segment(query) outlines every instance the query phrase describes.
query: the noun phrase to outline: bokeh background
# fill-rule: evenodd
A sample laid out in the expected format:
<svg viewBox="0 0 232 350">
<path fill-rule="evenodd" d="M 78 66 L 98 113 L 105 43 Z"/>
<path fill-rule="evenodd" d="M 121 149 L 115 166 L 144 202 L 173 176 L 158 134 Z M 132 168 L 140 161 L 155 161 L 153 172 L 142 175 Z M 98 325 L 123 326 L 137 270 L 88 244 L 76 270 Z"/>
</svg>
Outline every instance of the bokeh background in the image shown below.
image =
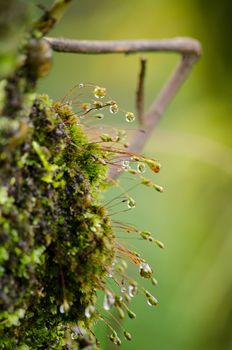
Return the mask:
<svg viewBox="0 0 232 350">
<path fill-rule="evenodd" d="M 126 321 L 124 325 L 133 334 L 133 340 L 122 344 L 122 350 L 158 349 L 163 350 L 232 350 L 232 266 L 232 142 L 231 133 L 232 129 L 231 84 L 232 72 L 231 23 L 232 1 L 170 0 L 101 0 L 74 0 L 73 4 L 62 21 L 51 35 L 82 39 L 108 39 L 171 38 L 177 36 L 192 36 L 201 41 L 204 52 L 202 59 L 194 68 L 192 73 L 167 110 L 143 152 L 148 156 L 159 159 L 162 164 L 162 170 L 155 181 L 165 187 L 165 193 L 160 194 L 141 187 L 136 188 L 131 194 L 137 203 L 136 208 L 129 212 L 122 213 L 117 217 L 122 221 L 134 223 L 138 228 L 150 230 L 165 243 L 165 250 L 160 250 L 138 240 L 127 241 L 138 249 L 154 268 L 159 284 L 155 287 L 149 286 L 151 291 L 158 299 L 160 303 L 157 308 L 150 308 L 142 296 L 133 301 L 132 306 L 137 315 L 137 319 Z M 73 86 L 80 82 L 92 82 L 106 87 L 121 106 L 128 110 L 134 110 L 134 95 L 139 65 L 139 55 L 123 56 L 116 55 L 94 56 L 85 56 L 58 53 L 54 55 L 54 62 L 51 74 L 39 84 L 39 91 L 47 93 L 54 98 L 60 98 Z M 148 106 L 173 68 L 178 58 L 175 54 L 145 54 L 148 60 L 145 93 Z M 107 330 L 101 325 L 97 331 L 104 350 L 115 347 L 106 341 Z M 37 1 L 32 1 L 31 6 L 35 16 L 39 12 L 32 7 Z M 109 124 L 116 125 L 116 117 L 112 117 Z M 124 183 L 125 189 L 132 184 L 125 179 Z M 121 124 L 123 128 L 127 127 L 122 117 Z M 133 269 L 132 273 L 137 277 L 138 273 Z M 49 1 L 39 2 L 47 5 Z M 108 199 L 113 195 L 109 192 Z"/>
</svg>

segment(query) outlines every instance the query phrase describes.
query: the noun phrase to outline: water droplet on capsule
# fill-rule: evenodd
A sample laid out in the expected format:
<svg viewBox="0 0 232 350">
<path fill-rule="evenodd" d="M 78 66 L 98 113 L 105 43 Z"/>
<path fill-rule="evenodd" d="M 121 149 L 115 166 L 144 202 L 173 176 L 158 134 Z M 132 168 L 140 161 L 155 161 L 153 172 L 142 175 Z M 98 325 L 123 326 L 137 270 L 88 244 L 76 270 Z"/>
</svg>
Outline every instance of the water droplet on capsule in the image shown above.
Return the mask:
<svg viewBox="0 0 232 350">
<path fill-rule="evenodd" d="M 115 103 L 111 105 L 110 105 L 109 109 L 112 114 L 114 114 L 118 113 L 119 109 L 117 104 Z"/>
<path fill-rule="evenodd" d="M 106 95 L 106 89 L 102 87 L 96 86 L 93 92 L 95 97 L 98 98 L 104 98 Z"/>
<path fill-rule="evenodd" d="M 105 295 L 103 303 L 103 307 L 105 310 L 109 310 L 113 305 L 115 301 L 115 297 L 114 296 L 111 292 L 107 292 Z"/>
<path fill-rule="evenodd" d="M 125 293 L 127 291 L 125 287 L 121 287 L 121 293 Z"/>
<path fill-rule="evenodd" d="M 127 204 L 128 208 L 130 209 L 135 208 L 136 204 L 135 200 L 134 199 L 130 197 L 129 199 L 128 197 Z"/>
<path fill-rule="evenodd" d="M 59 310 L 61 311 L 59 312 L 63 314 L 69 311 L 70 307 L 70 306 L 67 301 L 68 300 L 64 300 L 64 301 L 62 305 L 61 304 Z"/>
<path fill-rule="evenodd" d="M 152 274 L 152 270 L 148 264 L 144 262 L 142 263 L 141 263 L 139 267 L 140 271 L 140 275 L 145 278 L 151 278 Z"/>
<path fill-rule="evenodd" d="M 145 173 L 146 169 L 146 167 L 144 163 L 139 163 L 137 166 L 137 171 L 140 173 Z"/>
<path fill-rule="evenodd" d="M 123 160 L 122 163 L 122 168 L 126 171 L 128 171 L 130 168 L 130 162 L 127 160 Z"/>
<path fill-rule="evenodd" d="M 148 291 L 144 289 L 144 291 L 143 289 L 145 295 L 147 299 L 147 302 L 149 306 L 156 306 L 158 304 L 158 300 Z"/>
<path fill-rule="evenodd" d="M 60 313 L 64 314 L 63 313 L 65 312 L 64 309 L 63 305 L 60 305 L 60 309 L 59 307 Z"/>
<path fill-rule="evenodd" d="M 84 86 L 83 82 L 82 84 L 81 82 L 79 85 L 79 88 L 83 88 Z"/>
<path fill-rule="evenodd" d="M 97 114 L 96 113 L 95 117 L 100 120 L 102 120 L 104 117 L 105 116 L 101 113 Z"/>
<path fill-rule="evenodd" d="M 125 115 L 127 123 L 128 122 L 133 122 L 135 120 L 135 116 L 133 112 L 127 112 Z"/>
<path fill-rule="evenodd" d="M 129 285 L 128 289 L 128 293 L 130 297 L 133 297 L 137 295 L 138 289 L 137 285 L 136 285 L 132 284 L 134 285 Z"/>
<path fill-rule="evenodd" d="M 71 332 L 71 339 L 73 340 L 77 338 L 77 335 L 73 332 Z"/>
<path fill-rule="evenodd" d="M 158 301 L 155 297 L 151 295 L 147 300 L 147 304 L 150 306 L 154 306 L 158 305 Z"/>
<path fill-rule="evenodd" d="M 90 306 L 87 306 L 85 310 L 85 314 L 86 318 L 90 318 L 94 313 L 95 311 L 95 307 L 92 305 L 88 305 Z"/>
</svg>

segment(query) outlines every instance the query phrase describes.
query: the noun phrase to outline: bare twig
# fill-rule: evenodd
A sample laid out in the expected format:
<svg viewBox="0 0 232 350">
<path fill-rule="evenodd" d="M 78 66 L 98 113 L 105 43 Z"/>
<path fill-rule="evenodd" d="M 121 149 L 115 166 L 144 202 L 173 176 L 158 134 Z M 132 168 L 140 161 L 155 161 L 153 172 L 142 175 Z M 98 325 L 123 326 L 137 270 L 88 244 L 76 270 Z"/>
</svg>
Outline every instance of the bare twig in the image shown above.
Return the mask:
<svg viewBox="0 0 232 350">
<path fill-rule="evenodd" d="M 201 45 L 197 40 L 190 38 L 180 38 L 157 40 L 137 40 L 115 41 L 82 41 L 57 38 L 46 38 L 55 51 L 88 54 L 126 53 L 124 54 L 143 52 L 172 52 L 181 54 L 181 60 L 171 76 L 158 95 L 155 99 L 150 108 L 145 114 L 142 123 L 141 128 L 136 131 L 134 135 L 128 150 L 130 152 L 140 152 L 140 151 L 151 135 L 152 131 L 163 113 L 166 107 L 189 74 L 194 63 L 198 60 L 201 55 Z M 112 178 L 116 178 L 120 172 L 116 169 L 111 168 L 108 175 Z"/>
<path fill-rule="evenodd" d="M 51 45 L 54 50 L 60 52 L 74 53 L 91 54 L 96 54 L 123 53 L 130 54 L 128 53 L 149 52 L 175 52 L 181 54 L 188 54 L 193 55 L 200 56 L 201 52 L 201 48 L 200 44 L 197 40 L 190 38 L 184 37 L 180 37 L 172 39 L 148 40 L 136 40 L 114 41 L 83 40 L 75 40 L 60 38 L 52 38 L 48 37 L 50 38 L 46 38 Z"/>
<path fill-rule="evenodd" d="M 136 92 L 136 114 L 140 124 L 143 125 L 144 121 L 144 84 L 146 69 L 146 62 L 147 62 L 146 58 L 142 57 L 140 60 L 140 70 L 139 74 L 137 87 Z"/>
<path fill-rule="evenodd" d="M 161 91 L 154 101 L 150 108 L 145 115 L 145 120 L 142 128 L 141 128 L 136 132 L 130 145 L 127 151 L 135 152 L 139 152 L 143 147 L 146 142 L 150 136 L 155 126 L 162 115 L 165 108 L 172 99 L 180 86 L 182 85 L 187 76 L 190 72 L 190 70 L 197 59 L 197 57 L 193 56 L 183 56 L 170 78 L 166 83 Z"/>
<path fill-rule="evenodd" d="M 55 0 L 53 4 L 49 10 L 45 10 L 45 11 L 41 18 L 34 24 L 33 29 L 39 31 L 43 36 L 47 34 L 61 18 L 63 15 L 68 6 L 71 4 L 72 0 Z M 41 9 L 44 10 L 44 9 L 45 8 Z"/>
</svg>

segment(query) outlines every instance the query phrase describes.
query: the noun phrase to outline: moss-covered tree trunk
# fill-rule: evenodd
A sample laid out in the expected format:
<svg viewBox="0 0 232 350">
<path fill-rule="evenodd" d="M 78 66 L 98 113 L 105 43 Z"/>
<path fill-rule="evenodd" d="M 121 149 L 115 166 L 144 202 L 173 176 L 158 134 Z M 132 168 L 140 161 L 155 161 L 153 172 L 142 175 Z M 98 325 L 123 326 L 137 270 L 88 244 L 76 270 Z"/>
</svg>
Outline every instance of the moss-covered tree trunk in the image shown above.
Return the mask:
<svg viewBox="0 0 232 350">
<path fill-rule="evenodd" d="M 12 63 L 3 74 L 7 75 L 1 86 L 2 101 L 0 123 L 0 349 L 77 349 L 92 344 L 92 339 L 85 336 L 85 329 L 89 329 L 95 317 L 94 313 L 86 317 L 85 310 L 90 305 L 94 305 L 97 291 L 113 260 L 112 240 L 112 231 L 105 210 L 99 205 L 98 192 L 104 184 L 105 166 L 95 160 L 102 152 L 98 146 L 89 143 L 81 127 L 72 121 L 74 112 L 66 104 L 54 103 L 46 96 L 36 96 L 35 91 L 37 79 L 48 73 L 51 59 L 51 49 L 43 37 L 59 18 L 70 1 L 55 1 L 54 6 L 23 35 L 16 51 L 14 45 L 8 53 L 11 58 Z M 6 8 L 6 16 L 13 16 L 14 21 L 21 23 L 26 16 L 27 8 L 16 1 L 11 1 L 8 6 L 1 4 L 2 9 Z M 6 21 L 5 26 L 6 35 L 11 28 Z M 1 64 L 7 58 L 2 55 Z M 22 11 L 18 12 L 19 6 Z"/>
<path fill-rule="evenodd" d="M 150 267 L 139 254 L 123 246 L 121 242 L 116 240 L 107 210 L 100 202 L 99 195 L 113 181 L 108 178 L 108 164 L 112 164 L 116 156 L 128 157 L 137 164 L 137 170 L 130 168 L 128 160 L 123 161 L 119 168 L 137 177 L 143 185 L 153 188 L 162 193 L 162 188 L 143 176 L 146 164 L 156 174 L 160 169 L 159 162 L 125 151 L 124 133 L 119 131 L 113 136 L 103 134 L 97 143 L 89 142 L 80 119 L 91 111 L 98 113 L 100 108 L 109 108 L 111 113 L 117 113 L 119 109 L 115 101 L 104 100 L 107 96 L 106 89 L 98 86 L 80 84 L 77 89 L 92 88 L 92 97 L 89 103 L 82 103 L 83 115 L 77 115 L 72 109 L 68 101 L 52 101 L 48 96 L 36 94 L 37 80 L 48 74 L 51 65 L 52 51 L 44 36 L 58 21 L 71 0 L 56 0 L 51 8 L 43 13 L 42 17 L 35 23 L 25 26 L 24 22 L 27 17 L 27 8 L 18 1 L 11 0 L 7 3 L 0 3 L 0 9 L 5 16 L 2 26 L 3 31 L 12 39 L 12 45 L 0 47 L 0 72 L 2 80 L 0 84 L 0 349 L 9 350 L 17 349 L 21 350 L 52 349 L 57 350 L 94 349 L 99 345 L 93 333 L 93 326 L 96 320 L 102 320 L 110 330 L 110 340 L 117 345 L 121 344 L 119 337 L 97 303 L 97 291 L 102 291 L 104 295 L 103 309 L 107 312 L 114 306 L 122 320 L 126 314 L 133 320 L 136 316 L 128 306 L 132 297 L 138 293 L 138 284 L 125 274 L 126 262 L 117 258 L 119 254 L 138 266 L 141 277 L 152 279 L 153 284 L 157 284 Z M 163 244 L 153 238 L 149 231 L 138 231 L 135 227 L 117 222 L 120 231 L 137 234 L 142 238 L 163 248 Z M 149 305 L 154 306 L 159 302 L 144 288 L 143 293 Z M 135 201 L 124 192 L 123 202 L 130 209 L 135 207 Z M 108 276 L 120 292 L 115 292 L 106 282 Z M 126 119 L 129 123 L 134 120 L 134 113 L 126 112 Z M 131 341 L 131 335 L 121 326 L 125 338 Z M 12 16 L 13 24 L 9 26 L 9 20 Z"/>
</svg>

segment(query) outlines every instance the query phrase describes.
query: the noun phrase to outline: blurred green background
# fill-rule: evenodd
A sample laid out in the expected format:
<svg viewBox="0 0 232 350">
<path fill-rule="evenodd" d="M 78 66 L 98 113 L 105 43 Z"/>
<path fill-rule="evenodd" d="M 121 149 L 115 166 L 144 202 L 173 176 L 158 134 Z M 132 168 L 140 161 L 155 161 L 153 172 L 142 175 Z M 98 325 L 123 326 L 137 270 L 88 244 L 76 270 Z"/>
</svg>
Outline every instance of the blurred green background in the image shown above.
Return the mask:
<svg viewBox="0 0 232 350">
<path fill-rule="evenodd" d="M 128 213 L 119 214 L 120 220 L 134 223 L 138 228 L 150 230 L 165 243 L 166 250 L 155 249 L 139 240 L 127 241 L 134 244 L 154 268 L 159 283 L 157 287 L 149 287 L 161 304 L 155 309 L 148 306 L 142 296 L 131 302 L 138 319 L 126 321 L 125 326 L 133 334 L 133 339 L 130 343 L 123 340 L 122 350 L 156 349 L 165 350 L 226 350 L 232 349 L 232 203 L 232 143 L 231 132 L 232 128 L 231 87 L 232 70 L 231 25 L 232 2 L 228 0 L 221 1 L 179 0 L 123 0 L 119 1 L 111 0 L 74 0 L 73 4 L 64 18 L 51 35 L 82 39 L 102 39 L 171 38 L 177 36 L 191 36 L 200 40 L 205 54 L 194 68 L 190 76 L 169 107 L 143 152 L 148 156 L 159 159 L 162 164 L 161 174 L 153 176 L 166 190 L 164 194 L 155 193 L 143 187 L 138 187 L 131 194 L 137 203 L 137 207 Z M 128 110 L 134 110 L 134 94 L 139 64 L 139 55 L 123 56 L 118 55 L 86 56 L 59 53 L 54 55 L 54 62 L 52 72 L 47 78 L 40 82 L 39 91 L 47 93 L 54 98 L 60 98 L 73 86 L 80 82 L 92 82 L 106 87 L 121 106 Z M 148 106 L 171 71 L 178 58 L 173 54 L 147 54 L 148 66 L 146 81 L 146 105 Z M 105 340 L 107 332 L 102 325 L 99 330 L 104 350 L 115 348 Z M 132 182 L 124 183 L 127 188 Z M 48 5 L 48 1 L 38 1 Z M 115 125 L 114 119 L 109 122 Z M 126 127 L 124 121 L 121 126 Z"/>
</svg>

